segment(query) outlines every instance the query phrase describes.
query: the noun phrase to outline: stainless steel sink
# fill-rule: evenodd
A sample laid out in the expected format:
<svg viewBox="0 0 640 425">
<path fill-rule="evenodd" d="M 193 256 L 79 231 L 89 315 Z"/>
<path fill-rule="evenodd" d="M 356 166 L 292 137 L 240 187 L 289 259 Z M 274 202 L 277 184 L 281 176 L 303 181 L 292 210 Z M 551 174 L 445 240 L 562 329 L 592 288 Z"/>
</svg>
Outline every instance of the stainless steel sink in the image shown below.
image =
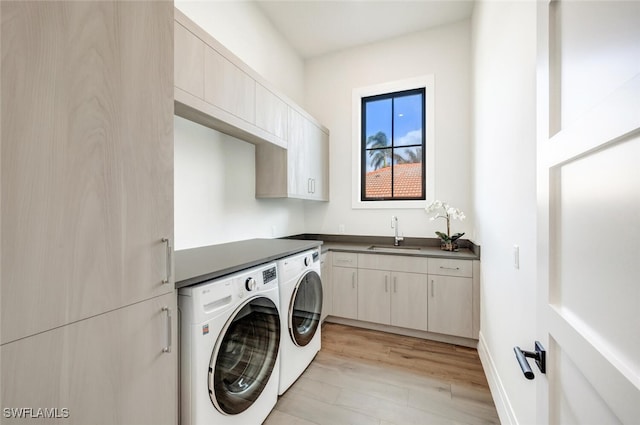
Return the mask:
<svg viewBox="0 0 640 425">
<path fill-rule="evenodd" d="M 417 246 L 410 246 L 378 245 L 373 245 L 369 247 L 368 246 L 367 250 L 376 251 L 398 252 L 415 253 L 423 249 L 423 247 Z"/>
</svg>

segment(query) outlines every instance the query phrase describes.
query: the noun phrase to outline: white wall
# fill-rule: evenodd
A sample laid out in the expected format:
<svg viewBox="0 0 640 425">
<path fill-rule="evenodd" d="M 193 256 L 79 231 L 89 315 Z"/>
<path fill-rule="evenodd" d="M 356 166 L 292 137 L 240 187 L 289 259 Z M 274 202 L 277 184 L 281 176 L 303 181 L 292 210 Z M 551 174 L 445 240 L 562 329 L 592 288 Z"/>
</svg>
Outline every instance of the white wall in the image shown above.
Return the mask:
<svg viewBox="0 0 640 425">
<path fill-rule="evenodd" d="M 247 239 L 278 237 L 305 232 L 303 201 L 277 199 L 271 200 L 255 199 L 255 147 L 250 144 L 188 121 L 180 117 L 174 117 L 175 148 L 175 237 L 176 249 L 181 249 Z"/>
<path fill-rule="evenodd" d="M 175 116 L 175 248 L 180 249 L 259 237 L 277 237 L 305 232 L 303 202 L 292 200 L 255 200 L 255 149 L 252 145 Z M 175 1 L 178 8 L 250 66 L 295 101 L 301 102 L 304 83 L 303 62 L 252 2 L 209 2 Z"/>
<path fill-rule="evenodd" d="M 535 424 L 536 384 L 523 378 L 512 349 L 516 345 L 532 351 L 535 338 L 536 320 L 536 151 L 535 134 L 536 8 L 535 1 L 515 2 L 479 1 L 475 6 L 472 22 L 474 94 L 473 105 L 473 220 L 476 230 L 477 241 L 482 245 L 481 282 L 481 333 L 480 350 L 502 423 Z M 513 245 L 520 246 L 520 269 L 516 270 L 513 265 Z"/>
<path fill-rule="evenodd" d="M 434 230 L 444 230 L 444 221 L 430 222 L 423 209 L 364 210 L 351 208 L 352 162 L 352 89 L 434 73 L 436 82 L 435 95 L 436 108 L 435 117 L 436 169 L 435 196 L 466 212 L 471 218 L 470 147 L 470 21 L 457 23 L 308 60 L 306 66 L 305 108 L 331 130 L 330 157 L 331 202 L 323 204 L 309 204 L 305 206 L 307 232 L 337 234 L 342 223 L 345 227 L 345 233 L 361 235 L 392 235 L 390 215 L 398 215 L 400 222 L 400 230 L 405 236 L 422 237 L 435 237 Z M 464 231 L 471 237 L 472 225 L 468 222 L 454 222 L 452 232 Z"/>
</svg>

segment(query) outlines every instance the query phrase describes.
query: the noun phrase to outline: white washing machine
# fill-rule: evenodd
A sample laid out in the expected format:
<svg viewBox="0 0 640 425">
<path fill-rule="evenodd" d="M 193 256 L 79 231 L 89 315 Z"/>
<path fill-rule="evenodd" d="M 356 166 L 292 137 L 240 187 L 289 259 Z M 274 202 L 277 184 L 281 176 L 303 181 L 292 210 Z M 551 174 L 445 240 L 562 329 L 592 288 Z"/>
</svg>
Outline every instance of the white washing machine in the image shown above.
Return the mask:
<svg viewBox="0 0 640 425">
<path fill-rule="evenodd" d="M 279 377 L 281 328 L 280 322 L 278 276 L 276 264 L 270 263 L 208 282 L 179 289 L 180 329 L 180 416 L 182 425 L 202 425 L 206 424 L 233 425 L 258 424 L 263 422 L 277 402 Z"/>
<path fill-rule="evenodd" d="M 282 259 L 277 262 L 279 278 L 280 294 L 280 315 L 282 327 L 282 334 L 281 339 L 279 395 L 283 394 L 296 380 L 304 371 L 311 362 L 321 347 L 321 332 L 320 321 L 323 297 L 320 266 L 320 251 L 316 249 Z"/>
</svg>

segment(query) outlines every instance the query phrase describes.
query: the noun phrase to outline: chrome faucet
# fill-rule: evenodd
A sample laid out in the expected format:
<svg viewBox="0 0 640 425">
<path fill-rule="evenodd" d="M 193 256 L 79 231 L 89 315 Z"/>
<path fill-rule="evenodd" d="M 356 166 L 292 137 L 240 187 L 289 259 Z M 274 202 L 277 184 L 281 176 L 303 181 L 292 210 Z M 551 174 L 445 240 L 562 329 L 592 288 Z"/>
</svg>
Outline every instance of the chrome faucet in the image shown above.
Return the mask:
<svg viewBox="0 0 640 425">
<path fill-rule="evenodd" d="M 404 236 L 399 236 L 398 225 L 398 219 L 396 216 L 392 216 L 391 227 L 395 229 L 394 247 L 395 246 L 399 246 L 400 242 L 404 240 Z"/>
</svg>

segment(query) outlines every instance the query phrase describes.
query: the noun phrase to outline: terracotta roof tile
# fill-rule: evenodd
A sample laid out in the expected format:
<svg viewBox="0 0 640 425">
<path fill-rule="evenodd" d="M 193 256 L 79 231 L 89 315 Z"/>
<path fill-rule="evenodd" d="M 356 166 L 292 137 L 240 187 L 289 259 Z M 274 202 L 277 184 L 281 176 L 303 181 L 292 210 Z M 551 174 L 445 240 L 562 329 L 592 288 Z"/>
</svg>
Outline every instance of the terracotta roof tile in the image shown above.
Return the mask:
<svg viewBox="0 0 640 425">
<path fill-rule="evenodd" d="M 394 196 L 397 198 L 415 198 L 421 196 L 423 175 L 422 177 L 422 163 L 411 163 L 407 164 L 396 164 L 394 172 Z M 367 198 L 376 198 L 391 197 L 391 167 L 385 167 L 380 169 L 369 172 L 365 174 L 366 184 L 365 190 Z"/>
</svg>

